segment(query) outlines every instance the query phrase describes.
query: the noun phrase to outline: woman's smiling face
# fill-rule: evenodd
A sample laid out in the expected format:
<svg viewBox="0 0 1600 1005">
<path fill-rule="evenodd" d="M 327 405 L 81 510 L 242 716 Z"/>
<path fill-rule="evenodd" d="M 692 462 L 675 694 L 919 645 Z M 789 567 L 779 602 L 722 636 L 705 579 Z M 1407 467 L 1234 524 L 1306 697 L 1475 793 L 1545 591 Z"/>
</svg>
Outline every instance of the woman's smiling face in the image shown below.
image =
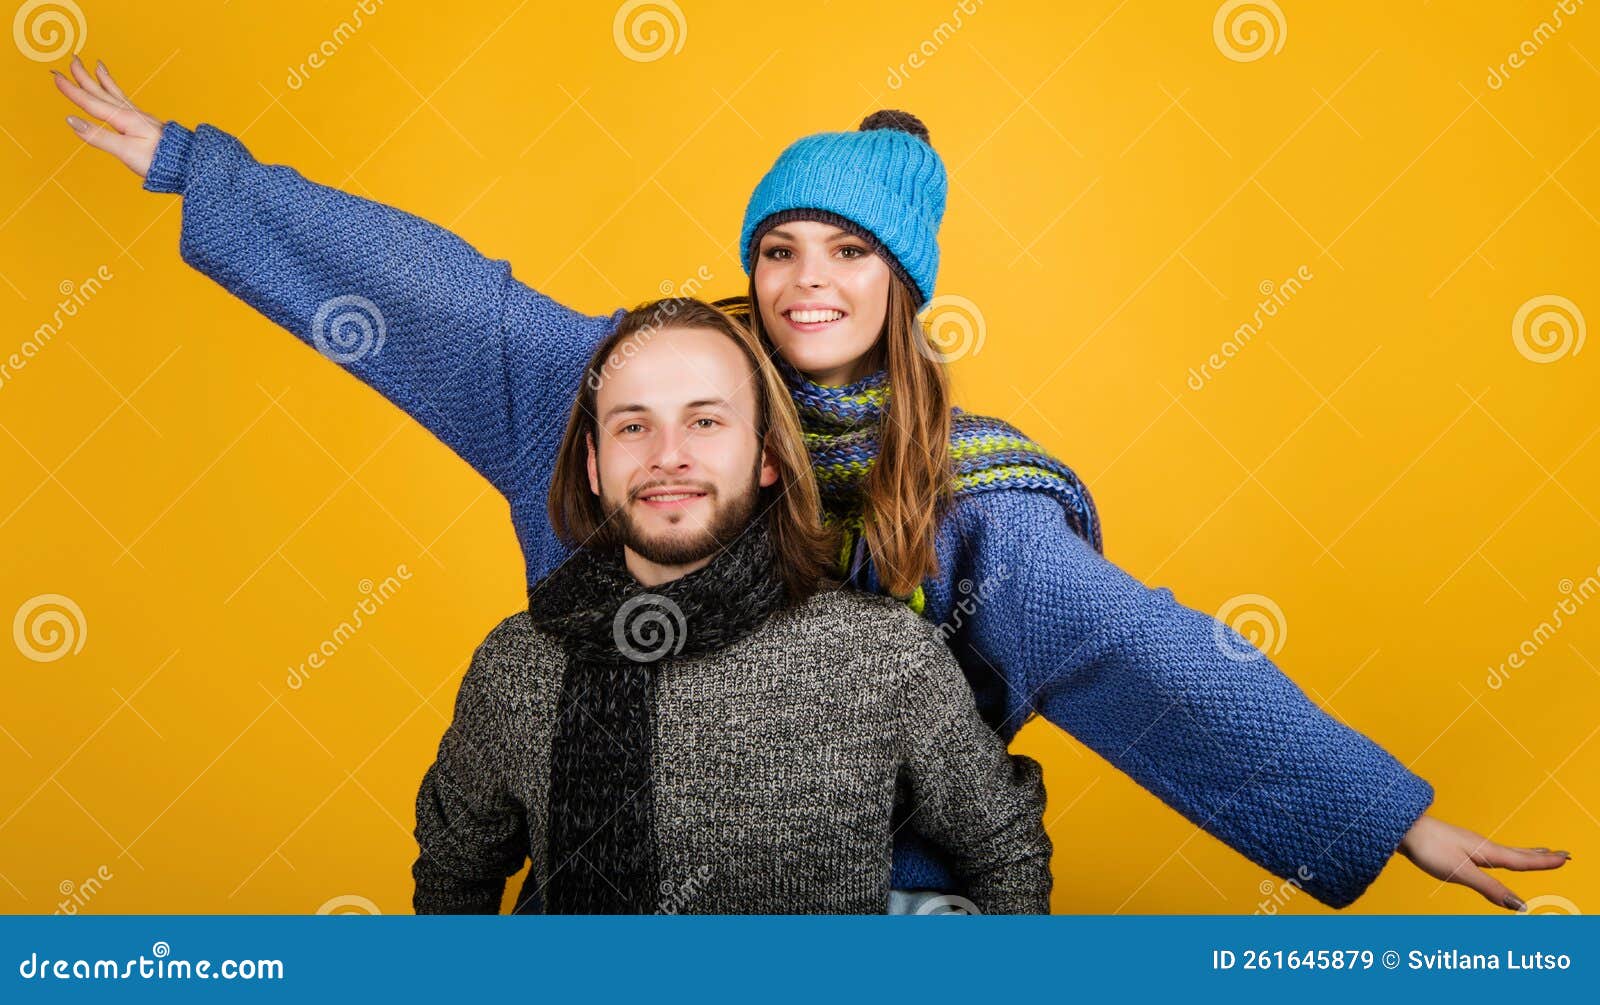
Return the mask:
<svg viewBox="0 0 1600 1005">
<path fill-rule="evenodd" d="M 806 220 L 785 222 L 763 234 L 754 263 L 754 285 L 765 332 L 786 361 L 816 382 L 828 385 L 845 385 L 868 375 L 867 357 L 883 331 L 892 274 L 887 263 L 860 238 L 831 224 Z"/>
</svg>

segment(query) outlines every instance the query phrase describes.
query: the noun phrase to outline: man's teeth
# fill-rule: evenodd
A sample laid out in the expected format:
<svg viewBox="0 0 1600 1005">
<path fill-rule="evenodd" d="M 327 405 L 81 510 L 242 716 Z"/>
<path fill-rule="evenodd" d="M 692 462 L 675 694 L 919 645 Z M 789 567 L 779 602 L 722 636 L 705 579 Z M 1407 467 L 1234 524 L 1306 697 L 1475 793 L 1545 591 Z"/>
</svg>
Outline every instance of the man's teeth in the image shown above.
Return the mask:
<svg viewBox="0 0 1600 1005">
<path fill-rule="evenodd" d="M 656 494 L 645 497 L 651 501 L 666 502 L 679 501 L 685 499 L 699 497 L 702 493 L 674 493 L 672 494 Z"/>
<path fill-rule="evenodd" d="M 814 323 L 838 320 L 844 316 L 843 312 L 835 310 L 792 310 L 789 315 L 792 320 L 799 323 Z"/>
</svg>

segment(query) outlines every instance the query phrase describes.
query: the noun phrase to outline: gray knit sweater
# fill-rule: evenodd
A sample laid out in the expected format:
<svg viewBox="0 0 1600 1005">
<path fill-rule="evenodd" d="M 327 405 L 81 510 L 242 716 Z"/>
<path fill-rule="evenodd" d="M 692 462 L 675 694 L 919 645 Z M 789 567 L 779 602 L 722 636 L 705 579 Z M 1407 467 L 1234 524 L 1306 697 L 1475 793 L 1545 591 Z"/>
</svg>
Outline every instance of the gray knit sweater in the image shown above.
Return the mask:
<svg viewBox="0 0 1600 1005">
<path fill-rule="evenodd" d="M 1045 795 L 1037 762 L 1010 754 L 977 712 L 971 688 L 934 627 L 895 600 L 847 590 L 828 590 L 776 615 L 757 633 L 706 659 L 666 661 L 658 669 L 652 765 L 663 913 L 884 913 L 889 902 L 893 809 L 905 799 L 908 825 L 949 852 L 968 898 L 984 913 L 1048 913 L 1050 842 L 1042 824 Z M 417 795 L 416 913 L 498 913 L 506 879 L 533 860 L 514 909 L 538 911 L 539 893 L 550 875 L 545 836 L 551 740 L 566 658 L 558 642 L 521 611 L 501 621 L 478 648 L 458 692 L 454 715 Z M 580 854 L 563 868 L 590 868 Z"/>
</svg>

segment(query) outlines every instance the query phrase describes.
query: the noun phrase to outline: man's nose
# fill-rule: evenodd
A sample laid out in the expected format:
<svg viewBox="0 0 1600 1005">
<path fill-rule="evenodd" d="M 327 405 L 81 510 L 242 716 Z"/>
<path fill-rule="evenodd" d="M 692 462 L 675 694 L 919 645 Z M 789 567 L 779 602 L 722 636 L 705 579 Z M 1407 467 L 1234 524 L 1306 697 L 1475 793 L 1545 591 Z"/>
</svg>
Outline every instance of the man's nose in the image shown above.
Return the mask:
<svg viewBox="0 0 1600 1005">
<path fill-rule="evenodd" d="M 681 471 L 689 466 L 691 458 L 688 448 L 688 436 L 686 431 L 669 428 L 662 431 L 656 440 L 652 468 L 670 471 Z"/>
</svg>

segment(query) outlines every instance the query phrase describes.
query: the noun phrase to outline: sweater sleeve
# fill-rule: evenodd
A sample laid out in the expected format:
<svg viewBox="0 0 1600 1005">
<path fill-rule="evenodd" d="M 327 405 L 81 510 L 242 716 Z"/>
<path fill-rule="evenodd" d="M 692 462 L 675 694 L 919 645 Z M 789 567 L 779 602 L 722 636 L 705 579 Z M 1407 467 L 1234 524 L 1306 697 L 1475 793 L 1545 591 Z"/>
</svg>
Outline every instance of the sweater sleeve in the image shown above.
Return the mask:
<svg viewBox="0 0 1600 1005">
<path fill-rule="evenodd" d="M 1004 742 L 982 719 L 961 669 L 937 633 L 919 618 L 906 653 L 905 685 L 898 688 L 904 760 L 909 787 L 908 822 L 915 831 L 945 850 L 962 888 L 981 912 L 988 914 L 1049 913 L 1051 843 L 1042 821 L 1046 798 L 1040 765 L 1028 756 L 1008 754 Z"/>
<path fill-rule="evenodd" d="M 416 800 L 416 838 L 420 852 L 412 867 L 414 882 L 413 907 L 416 914 L 498 914 L 506 879 L 521 869 L 528 854 L 526 815 L 509 792 L 502 752 L 506 749 L 509 714 L 501 691 L 493 681 L 493 647 L 487 644 L 478 649 L 458 691 L 453 719 L 441 739 L 436 760 L 425 772 Z"/>
<path fill-rule="evenodd" d="M 1372 740 L 1328 715 L 1234 628 L 1177 600 L 1169 587 L 1149 588 L 1100 555 L 1068 526 L 1061 505 L 1041 492 L 1000 492 L 988 496 L 976 560 L 981 576 L 998 584 L 972 615 L 972 638 L 979 651 L 1025 692 L 1024 711 L 1036 711 L 1080 740 L 1185 817 L 1278 877 L 1294 881 L 1328 906 L 1345 908 L 1365 891 L 1434 797 L 1433 787 Z"/>
<path fill-rule="evenodd" d="M 421 423 L 509 497 L 525 484 L 529 441 L 564 423 L 579 376 L 592 351 L 620 315 L 585 317 L 512 278 L 508 262 L 487 258 L 455 234 L 404 211 L 309 181 L 288 166 L 261 164 L 234 136 L 204 123 L 192 131 L 176 122 L 167 122 L 143 186 L 149 191 L 182 194 L 181 255 L 184 261 L 368 385 Z"/>
</svg>

